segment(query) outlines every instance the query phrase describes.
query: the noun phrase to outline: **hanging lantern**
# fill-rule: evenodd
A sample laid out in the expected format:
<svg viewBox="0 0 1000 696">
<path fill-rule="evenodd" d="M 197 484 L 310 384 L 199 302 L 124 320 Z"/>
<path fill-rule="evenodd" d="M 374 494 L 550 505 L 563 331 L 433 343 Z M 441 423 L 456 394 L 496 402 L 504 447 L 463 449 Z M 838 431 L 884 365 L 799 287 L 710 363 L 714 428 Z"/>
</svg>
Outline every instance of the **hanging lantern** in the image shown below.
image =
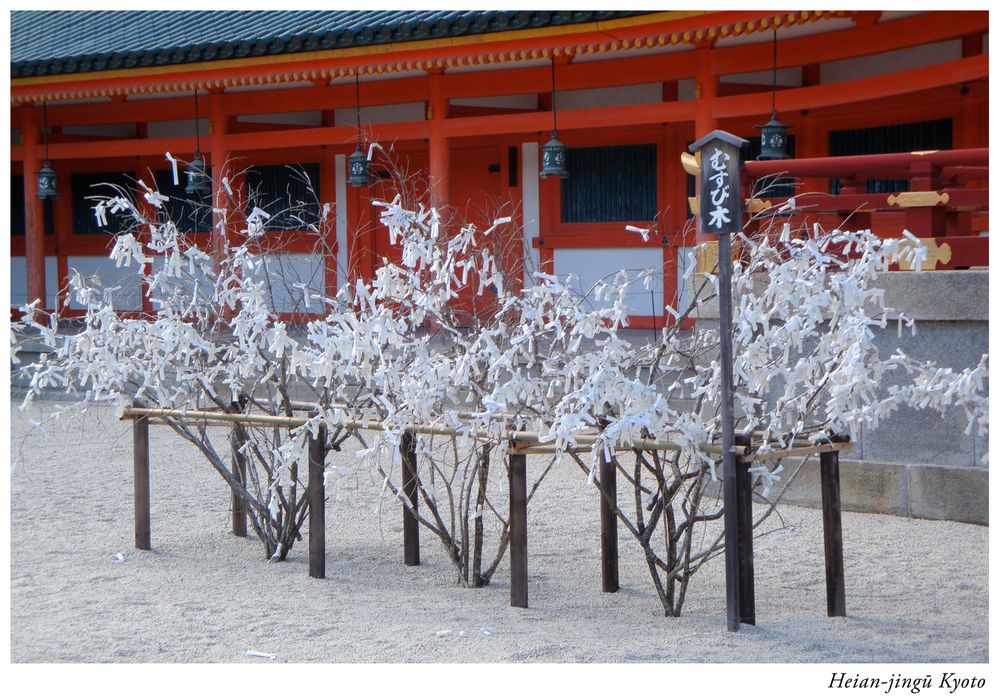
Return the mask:
<svg viewBox="0 0 1000 696">
<path fill-rule="evenodd" d="M 542 168 L 539 174 L 540 177 L 557 176 L 562 179 L 568 179 L 568 175 L 566 146 L 557 139 L 557 117 L 555 75 L 555 62 L 553 57 L 551 61 L 553 129 L 550 140 L 542 147 Z"/>
<path fill-rule="evenodd" d="M 37 173 L 38 183 L 37 194 L 37 198 L 42 199 L 54 199 L 58 198 L 57 182 L 57 177 L 56 173 L 52 168 L 49 160 L 44 160 L 42 167 Z"/>
<path fill-rule="evenodd" d="M 761 129 L 761 146 L 758 160 L 782 160 L 790 157 L 786 150 L 788 140 L 787 135 L 788 127 L 780 122 L 774 113 L 766 125 L 754 127 Z"/>
<path fill-rule="evenodd" d="M 37 172 L 37 183 L 38 183 L 36 195 L 38 199 L 54 199 L 58 198 L 57 182 L 57 177 L 56 173 L 51 166 L 51 162 L 48 158 L 48 137 L 49 129 L 47 121 L 47 104 L 43 102 L 43 132 L 45 154 L 45 158 L 42 164 L 42 168 Z"/>
<path fill-rule="evenodd" d="M 355 150 L 349 157 L 347 162 L 349 177 L 348 182 L 351 186 L 358 187 L 363 187 L 371 185 L 372 179 L 370 172 L 370 164 L 359 143 Z"/>
<path fill-rule="evenodd" d="M 764 125 L 754 127 L 761 129 L 760 153 L 757 159 L 762 161 L 767 160 L 782 160 L 790 157 L 786 150 L 788 139 L 787 135 L 788 127 L 779 121 L 776 114 L 776 80 L 777 58 L 777 31 L 775 28 L 773 42 L 772 93 L 772 111 L 770 120 Z"/>
<path fill-rule="evenodd" d="M 200 123 L 198 105 L 198 90 L 194 89 L 196 148 L 193 160 L 188 165 L 185 172 L 188 180 L 185 189 L 185 194 L 191 196 L 197 194 L 203 196 L 210 195 L 212 191 L 212 183 L 207 171 L 205 162 L 200 151 Z"/>
<path fill-rule="evenodd" d="M 356 120 L 358 141 L 354 152 L 348 157 L 347 164 L 349 178 L 347 183 L 358 188 L 372 185 L 372 180 L 370 169 L 370 164 L 362 148 L 362 141 L 360 117 L 360 97 L 359 74 L 355 73 L 356 91 Z"/>
<path fill-rule="evenodd" d="M 193 159 L 188 165 L 185 173 L 187 177 L 187 183 L 185 187 L 185 195 L 210 195 L 212 191 L 212 182 L 206 171 L 206 164 L 200 152 L 196 152 Z"/>
<path fill-rule="evenodd" d="M 539 177 L 557 176 L 563 179 L 568 178 L 569 174 L 566 164 L 567 159 L 566 150 L 566 146 L 557 139 L 555 130 L 553 131 L 551 139 L 542 147 L 542 167 Z"/>
</svg>

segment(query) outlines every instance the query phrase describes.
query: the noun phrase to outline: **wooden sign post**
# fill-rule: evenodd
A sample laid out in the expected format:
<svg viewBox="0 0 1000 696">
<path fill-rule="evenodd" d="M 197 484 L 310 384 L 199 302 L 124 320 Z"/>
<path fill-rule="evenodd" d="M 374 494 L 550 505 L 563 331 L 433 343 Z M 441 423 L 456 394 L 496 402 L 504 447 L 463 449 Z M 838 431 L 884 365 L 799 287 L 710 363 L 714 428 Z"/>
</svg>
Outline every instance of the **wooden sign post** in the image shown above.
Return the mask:
<svg viewBox="0 0 1000 696">
<path fill-rule="evenodd" d="M 727 604 L 727 626 L 730 631 L 738 631 L 741 620 L 740 581 L 741 573 L 737 477 L 733 404 L 732 305 L 731 275 L 732 269 L 730 235 L 742 229 L 742 215 L 740 195 L 740 149 L 747 141 L 724 131 L 715 130 L 694 142 L 689 148 L 692 153 L 700 153 L 700 200 L 699 223 L 701 232 L 718 234 L 718 259 L 720 334 L 721 397 L 723 460 L 723 478 Z"/>
</svg>

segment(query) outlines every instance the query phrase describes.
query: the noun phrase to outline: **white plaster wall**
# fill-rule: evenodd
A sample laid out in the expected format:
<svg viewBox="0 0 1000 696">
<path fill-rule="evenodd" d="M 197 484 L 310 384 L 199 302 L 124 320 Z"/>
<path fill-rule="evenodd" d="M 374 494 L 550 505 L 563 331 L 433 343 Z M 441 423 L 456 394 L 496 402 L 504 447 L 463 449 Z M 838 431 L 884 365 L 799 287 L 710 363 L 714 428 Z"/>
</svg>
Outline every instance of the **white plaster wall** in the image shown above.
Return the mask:
<svg viewBox="0 0 1000 696">
<path fill-rule="evenodd" d="M 696 256 L 694 247 L 679 247 L 677 251 L 677 300 L 675 308 L 678 314 L 683 314 L 689 307 L 693 298 L 693 281 L 696 264 Z"/>
<path fill-rule="evenodd" d="M 625 299 L 631 315 L 642 316 L 661 315 L 663 311 L 663 254 L 660 248 L 623 248 L 581 249 L 554 249 L 554 268 L 556 275 L 564 277 L 573 273 L 577 278 L 572 287 L 582 294 L 588 292 L 595 283 L 621 270 L 626 270 L 630 278 L 636 278 L 642 270 L 652 269 L 655 277 L 652 289 L 646 289 L 642 281 L 634 281 Z M 609 306 L 610 302 L 604 300 L 597 302 L 591 293 L 588 298 L 593 307 Z"/>
<path fill-rule="evenodd" d="M 772 81 L 772 70 L 731 74 L 720 77 L 720 82 L 745 84 L 770 85 Z M 797 67 L 778 69 L 776 76 L 778 86 L 797 87 L 802 86 L 801 77 L 801 69 Z"/>
<path fill-rule="evenodd" d="M 678 101 L 683 101 L 695 99 L 695 79 L 682 79 L 678 81 Z"/>
<path fill-rule="evenodd" d="M 962 57 L 961 40 L 948 41 L 897 50 L 874 55 L 823 63 L 820 69 L 821 83 L 829 83 L 875 76 L 956 60 Z"/>
<path fill-rule="evenodd" d="M 237 121 L 241 122 L 260 123 L 267 123 L 291 125 L 316 126 L 322 126 L 322 111 L 311 111 L 261 114 L 255 114 L 241 115 L 237 117 Z"/>
<path fill-rule="evenodd" d="M 187 137 L 195 135 L 195 127 L 193 118 L 184 120 L 176 120 L 154 121 L 148 123 L 147 134 L 149 138 Z M 207 138 L 209 133 L 210 119 L 202 117 L 199 121 L 199 130 L 202 137 Z M 207 147 L 207 139 L 203 142 Z"/>
<path fill-rule="evenodd" d="M 568 110 L 616 105 L 621 106 L 661 102 L 663 94 L 661 82 L 622 86 L 557 92 L 556 99 L 557 108 Z"/>
<path fill-rule="evenodd" d="M 535 93 L 524 93 L 521 94 L 451 99 L 450 103 L 454 105 L 533 110 L 538 110 L 538 95 Z"/>
<path fill-rule="evenodd" d="M 115 124 L 102 124 L 78 126 L 64 126 L 62 130 L 64 134 L 73 135 L 124 138 L 136 138 L 136 127 L 134 123 L 117 123 Z"/>
<path fill-rule="evenodd" d="M 287 253 L 289 254 L 269 254 L 257 258 L 262 262 L 257 265 L 250 277 L 257 281 L 268 280 L 268 305 L 272 311 L 287 312 L 322 311 L 322 306 L 315 300 L 310 299 L 308 308 L 302 288 L 293 287 L 302 284 L 312 293 L 325 294 L 325 272 L 322 254 Z"/>
<path fill-rule="evenodd" d="M 27 302 L 27 284 L 26 261 L 25 256 L 12 256 L 10 260 L 10 306 L 20 306 Z M 46 307 L 54 308 L 58 280 L 57 259 L 53 256 L 46 256 L 44 265 L 46 294 Z"/>
<path fill-rule="evenodd" d="M 421 121 L 425 119 L 425 110 L 423 102 L 411 102 L 409 103 L 375 106 L 361 108 L 361 120 L 362 128 L 368 125 L 390 123 L 398 123 L 416 121 Z M 340 126 L 356 127 L 356 110 L 352 108 L 335 109 L 335 125 Z"/>
<path fill-rule="evenodd" d="M 524 285 L 529 288 L 533 283 L 532 273 L 539 269 L 539 257 L 538 250 L 533 247 L 533 240 L 540 235 L 539 214 L 539 145 L 534 142 L 522 143 L 521 152 L 522 210 L 523 230 Z"/>
<path fill-rule="evenodd" d="M 75 271 L 91 279 L 88 285 L 112 290 L 112 305 L 115 309 L 128 310 L 141 310 L 142 304 L 140 275 L 135 263 L 128 267 L 117 268 L 114 261 L 104 256 L 68 256 L 69 277 L 73 276 Z M 84 306 L 71 299 L 69 306 L 74 309 L 83 309 Z"/>
<path fill-rule="evenodd" d="M 349 281 L 348 273 L 349 263 L 348 253 L 349 249 L 347 235 L 347 211 L 346 156 L 338 153 L 335 157 L 335 219 L 337 246 L 337 277 L 338 289 Z"/>
</svg>

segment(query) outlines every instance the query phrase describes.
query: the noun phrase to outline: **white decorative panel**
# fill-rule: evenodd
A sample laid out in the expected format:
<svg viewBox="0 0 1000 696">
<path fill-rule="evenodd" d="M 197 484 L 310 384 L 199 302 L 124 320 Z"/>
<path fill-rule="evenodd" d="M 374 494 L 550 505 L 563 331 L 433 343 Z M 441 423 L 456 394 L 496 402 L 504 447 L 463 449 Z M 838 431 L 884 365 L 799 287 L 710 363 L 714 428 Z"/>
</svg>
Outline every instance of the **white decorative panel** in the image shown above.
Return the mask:
<svg viewBox="0 0 1000 696">
<path fill-rule="evenodd" d="M 642 316 L 663 315 L 663 251 L 659 248 L 625 248 L 574 249 L 554 249 L 554 274 L 565 277 L 570 274 L 578 276 L 572 287 L 581 294 L 590 293 L 588 299 L 594 307 L 609 306 L 609 302 L 605 300 L 597 302 L 590 291 L 597 282 L 625 269 L 631 279 L 636 279 L 643 270 L 653 270 L 654 278 L 651 289 L 646 289 L 642 280 L 633 281 L 625 299 L 631 315 Z"/>
</svg>

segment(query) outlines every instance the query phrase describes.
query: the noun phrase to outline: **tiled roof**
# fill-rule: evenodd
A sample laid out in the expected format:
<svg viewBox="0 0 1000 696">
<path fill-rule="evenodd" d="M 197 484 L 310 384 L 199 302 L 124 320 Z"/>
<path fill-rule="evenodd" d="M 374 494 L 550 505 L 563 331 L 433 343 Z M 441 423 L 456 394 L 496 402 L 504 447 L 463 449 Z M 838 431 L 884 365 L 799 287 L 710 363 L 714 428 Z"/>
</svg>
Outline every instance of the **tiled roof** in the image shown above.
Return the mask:
<svg viewBox="0 0 1000 696">
<path fill-rule="evenodd" d="M 176 64 L 373 45 L 600 21 L 643 14 L 630 11 L 421 11 L 15 11 L 11 13 L 11 78 Z"/>
</svg>

